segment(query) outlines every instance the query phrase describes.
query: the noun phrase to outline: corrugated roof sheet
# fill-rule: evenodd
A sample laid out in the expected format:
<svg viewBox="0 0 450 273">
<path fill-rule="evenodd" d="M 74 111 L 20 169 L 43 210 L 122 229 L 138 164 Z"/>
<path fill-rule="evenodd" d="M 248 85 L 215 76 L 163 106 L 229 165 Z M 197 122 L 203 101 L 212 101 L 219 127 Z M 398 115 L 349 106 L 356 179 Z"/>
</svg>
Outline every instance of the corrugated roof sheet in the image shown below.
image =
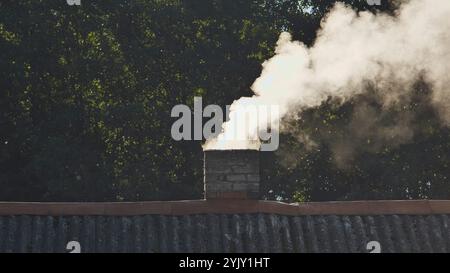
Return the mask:
<svg viewBox="0 0 450 273">
<path fill-rule="evenodd" d="M 450 252 L 450 213 L 439 214 L 408 214 L 404 210 L 399 214 L 374 215 L 370 213 L 358 215 L 328 215 L 324 214 L 314 215 L 301 214 L 297 215 L 274 213 L 207 213 L 178 215 L 174 214 L 156 214 L 116 216 L 112 215 L 34 215 L 5 215 L 5 209 L 0 217 L 0 252 L 67 252 L 66 246 L 69 241 L 78 241 L 81 245 L 81 252 L 360 252 L 367 253 L 367 243 L 371 241 L 379 241 L 382 252 Z"/>
</svg>

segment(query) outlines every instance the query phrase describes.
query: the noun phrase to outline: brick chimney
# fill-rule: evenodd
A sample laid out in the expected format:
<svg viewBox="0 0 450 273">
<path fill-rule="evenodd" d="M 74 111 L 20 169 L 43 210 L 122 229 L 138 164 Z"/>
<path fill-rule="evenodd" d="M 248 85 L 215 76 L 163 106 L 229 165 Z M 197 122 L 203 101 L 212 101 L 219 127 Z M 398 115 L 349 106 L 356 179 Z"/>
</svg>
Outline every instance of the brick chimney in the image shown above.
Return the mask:
<svg viewBox="0 0 450 273">
<path fill-rule="evenodd" d="M 259 151 L 255 150 L 206 150 L 204 153 L 204 181 L 205 199 L 259 199 L 259 185 L 260 181 L 259 164 Z"/>
</svg>

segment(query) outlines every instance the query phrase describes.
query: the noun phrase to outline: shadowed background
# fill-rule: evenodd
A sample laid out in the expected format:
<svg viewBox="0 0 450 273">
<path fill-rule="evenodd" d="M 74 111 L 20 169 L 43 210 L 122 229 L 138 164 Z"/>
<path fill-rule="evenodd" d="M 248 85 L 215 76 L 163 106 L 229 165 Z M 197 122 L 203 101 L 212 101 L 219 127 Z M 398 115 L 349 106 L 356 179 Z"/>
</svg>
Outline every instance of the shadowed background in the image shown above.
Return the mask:
<svg viewBox="0 0 450 273">
<path fill-rule="evenodd" d="M 192 106 L 194 96 L 202 96 L 204 105 L 213 103 L 224 106 L 243 96 L 252 95 L 249 88 L 261 71 L 261 63 L 274 55 L 275 44 L 281 31 L 290 31 L 294 39 L 312 45 L 324 14 L 332 7 L 335 1 L 156 1 L 82 1 L 82 6 L 68 6 L 65 1 L 1 1 L 0 13 L 0 201 L 119 201 L 196 199 L 203 197 L 203 155 L 200 141 L 176 142 L 170 137 L 170 128 L 175 119 L 169 117 L 172 107 L 180 103 Z M 265 198 L 292 201 L 316 201 L 333 200 L 450 198 L 449 180 L 450 146 L 449 130 L 439 126 L 435 112 L 427 106 L 427 84 L 418 82 L 412 99 L 401 106 L 415 113 L 415 126 L 422 128 L 407 141 L 384 143 L 357 133 L 352 129 L 366 123 L 354 118 L 362 113 L 374 124 L 389 124 L 404 116 L 397 111 L 381 112 L 382 106 L 374 94 L 369 92 L 343 104 L 337 104 L 331 100 L 302 114 L 302 119 L 289 119 L 282 125 L 292 128 L 281 135 L 279 152 L 262 154 L 262 193 Z M 396 8 L 384 0 L 382 6 L 368 6 L 366 1 L 343 1 L 359 10 L 392 11 Z M 343 134 L 358 143 L 356 150 L 343 141 L 337 145 L 332 139 Z M 308 145 L 298 132 L 306 132 L 315 145 Z M 342 156 L 342 160 L 336 160 L 336 150 Z"/>
</svg>

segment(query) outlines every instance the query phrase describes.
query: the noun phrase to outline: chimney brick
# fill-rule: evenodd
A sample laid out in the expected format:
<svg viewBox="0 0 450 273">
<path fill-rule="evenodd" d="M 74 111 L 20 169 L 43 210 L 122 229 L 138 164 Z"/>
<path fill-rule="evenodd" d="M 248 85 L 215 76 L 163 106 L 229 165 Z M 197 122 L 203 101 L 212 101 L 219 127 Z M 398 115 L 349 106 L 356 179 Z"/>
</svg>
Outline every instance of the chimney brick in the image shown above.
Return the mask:
<svg viewBox="0 0 450 273">
<path fill-rule="evenodd" d="M 205 198 L 208 199 L 259 199 L 259 183 L 260 179 L 259 166 L 259 152 L 256 150 L 208 150 L 204 152 L 204 176 Z"/>
</svg>

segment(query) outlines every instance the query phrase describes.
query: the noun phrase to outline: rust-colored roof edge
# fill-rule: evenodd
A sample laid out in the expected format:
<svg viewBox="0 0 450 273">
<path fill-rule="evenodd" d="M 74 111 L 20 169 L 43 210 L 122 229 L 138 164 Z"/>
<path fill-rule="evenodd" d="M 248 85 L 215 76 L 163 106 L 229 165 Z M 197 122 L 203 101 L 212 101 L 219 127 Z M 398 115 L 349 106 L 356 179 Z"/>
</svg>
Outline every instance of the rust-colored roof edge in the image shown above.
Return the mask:
<svg viewBox="0 0 450 273">
<path fill-rule="evenodd" d="M 186 201 L 159 201 L 137 202 L 115 202 L 93 203 L 52 203 L 30 202 L 0 202 L 0 215 L 27 215 L 74 216 L 97 215 L 123 216 L 156 214 L 163 215 L 215 214 L 229 214 L 262 213 L 286 215 L 387 215 L 398 214 L 417 215 L 440 214 L 450 214 L 450 200 L 412 200 L 390 201 L 354 201 L 320 202 L 301 203 L 289 204 L 275 201 L 239 200 L 188 200 Z"/>
</svg>

